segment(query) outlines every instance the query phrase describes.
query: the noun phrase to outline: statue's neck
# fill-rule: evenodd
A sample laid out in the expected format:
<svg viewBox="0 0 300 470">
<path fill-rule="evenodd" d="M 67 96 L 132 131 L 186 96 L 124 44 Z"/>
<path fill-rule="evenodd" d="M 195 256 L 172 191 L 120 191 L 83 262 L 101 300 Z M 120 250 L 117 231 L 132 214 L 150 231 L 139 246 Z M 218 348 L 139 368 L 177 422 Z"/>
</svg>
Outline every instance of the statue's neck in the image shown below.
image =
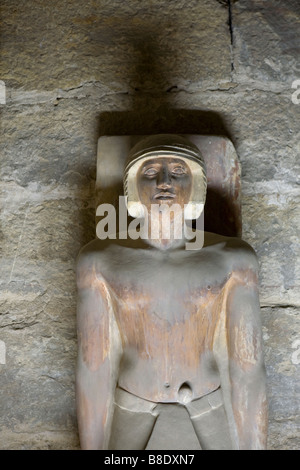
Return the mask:
<svg viewBox="0 0 300 470">
<path fill-rule="evenodd" d="M 147 220 L 149 224 L 145 223 L 143 229 L 144 236 L 143 237 L 145 242 L 154 247 L 161 250 L 169 250 L 177 248 L 183 246 L 186 242 L 184 231 L 184 221 L 182 215 L 175 217 L 171 220 L 164 221 L 161 217 L 153 218 L 149 217 Z"/>
</svg>

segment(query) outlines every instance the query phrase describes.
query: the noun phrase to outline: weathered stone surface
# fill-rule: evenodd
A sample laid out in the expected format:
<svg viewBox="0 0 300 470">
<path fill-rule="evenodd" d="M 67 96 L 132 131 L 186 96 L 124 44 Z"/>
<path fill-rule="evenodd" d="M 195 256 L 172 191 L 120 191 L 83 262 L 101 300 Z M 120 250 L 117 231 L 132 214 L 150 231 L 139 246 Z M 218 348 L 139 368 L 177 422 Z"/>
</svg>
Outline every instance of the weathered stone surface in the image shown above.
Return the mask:
<svg viewBox="0 0 300 470">
<path fill-rule="evenodd" d="M 232 7 L 233 40 L 234 48 L 233 60 L 236 80 L 243 82 L 256 81 L 271 86 L 282 83 L 288 83 L 290 87 L 292 82 L 300 76 L 299 56 L 300 52 L 299 38 L 300 22 L 300 6 L 297 0 L 245 0 L 235 2 Z"/>
<path fill-rule="evenodd" d="M 268 448 L 273 449 L 298 450 L 300 434 L 299 425 L 299 381 L 295 380 L 299 369 L 300 360 L 299 315 L 299 310 L 290 307 L 286 308 L 275 307 L 273 308 L 262 308 L 262 314 L 264 329 L 264 334 L 265 354 L 267 365 L 267 372 L 269 384 L 268 390 L 269 408 L 269 433 Z"/>
<path fill-rule="evenodd" d="M 68 106 L 50 104 L 31 106 L 12 106 L 5 109 L 2 115 L 2 129 L 6 138 L 2 142 L 2 151 L 5 158 L 2 173 L 5 181 L 13 181 L 23 187 L 31 184 L 34 191 L 42 195 L 41 184 L 47 185 L 55 183 L 65 184 L 78 187 L 78 191 L 88 188 L 93 178 L 94 169 L 89 160 L 95 149 L 93 145 L 93 137 L 97 123 L 95 116 L 92 122 L 88 116 L 88 108 L 82 113 L 81 106 L 75 111 L 73 104 L 69 104 L 69 111 L 67 111 Z M 83 116 L 88 120 L 83 126 Z M 81 131 L 89 128 L 88 134 Z"/>
<path fill-rule="evenodd" d="M 242 165 L 242 192 L 243 238 L 254 246 L 259 256 L 260 268 L 260 293 L 264 326 L 270 407 L 269 447 L 273 449 L 299 448 L 299 419 L 297 408 L 299 400 L 299 319 L 300 259 L 299 120 L 300 105 L 292 103 L 291 81 L 300 77 L 296 60 L 299 54 L 295 38 L 299 21 L 297 2 L 242 0 L 232 3 L 232 55 L 226 2 L 216 0 L 167 2 L 163 0 L 130 2 L 95 0 L 84 2 L 17 2 L 3 1 L 1 25 L 2 53 L 1 76 L 7 87 L 7 105 L 1 107 L 1 230 L 0 339 L 6 344 L 6 364 L 0 364 L 2 392 L 0 399 L 0 449 L 78 449 L 74 394 L 74 375 L 76 355 L 76 320 L 75 259 L 81 246 L 93 238 L 95 233 L 94 214 L 97 140 L 102 135 L 126 135 L 165 132 L 227 136 L 232 139 Z"/>
<path fill-rule="evenodd" d="M 33 200 L 18 208 L 12 204 L 13 214 L 9 212 L 3 232 L 5 242 L 2 270 L 3 275 L 0 296 L 1 313 L 0 318 L 0 337 L 6 346 L 6 364 L 2 365 L 1 377 L 2 391 L 0 403 L 1 417 L 1 449 L 53 449 L 76 448 L 78 441 L 76 429 L 74 386 L 74 366 L 76 359 L 76 317 L 75 258 L 81 246 L 94 236 L 94 211 L 84 207 L 78 199 L 71 199 L 70 194 L 66 199 L 39 201 L 35 205 Z"/>
<path fill-rule="evenodd" d="M 229 31 L 227 25 L 227 10 L 215 0 L 194 0 L 187 2 L 183 0 L 170 3 L 160 0 L 153 2 L 134 0 L 127 2 L 116 0 L 110 2 L 103 0 L 85 2 L 84 7 L 80 1 L 54 1 L 47 4 L 42 0 L 22 3 L 15 1 L 4 1 L 3 12 L 2 37 L 5 45 L 2 49 L 3 71 L 3 79 L 13 87 L 21 87 L 27 90 L 50 90 L 59 88 L 66 89 L 77 87 L 84 83 L 97 81 L 103 90 L 124 90 L 139 88 L 145 90 L 166 89 L 172 86 L 197 86 L 203 80 L 216 83 L 229 80 L 230 74 L 230 52 Z M 182 43 L 184 37 L 184 59 L 182 55 Z"/>
</svg>

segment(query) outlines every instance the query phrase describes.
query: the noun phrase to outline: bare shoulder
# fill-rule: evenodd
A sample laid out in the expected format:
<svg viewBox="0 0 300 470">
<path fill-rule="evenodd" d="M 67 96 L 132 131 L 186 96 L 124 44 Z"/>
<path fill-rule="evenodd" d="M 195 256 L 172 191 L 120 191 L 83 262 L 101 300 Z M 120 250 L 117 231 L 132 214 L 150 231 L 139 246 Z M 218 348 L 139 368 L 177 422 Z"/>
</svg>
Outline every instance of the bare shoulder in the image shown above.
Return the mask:
<svg viewBox="0 0 300 470">
<path fill-rule="evenodd" d="M 112 273 L 117 272 L 122 264 L 129 264 L 134 261 L 137 262 L 139 255 L 141 258 L 145 250 L 144 244 L 139 240 L 123 239 L 125 240 L 114 239 L 110 240 L 110 239 L 101 240 L 96 238 L 82 248 L 78 254 L 76 266 L 77 274 L 89 276 L 93 276 L 99 280 L 103 280 L 108 277 L 110 277 Z"/>
<path fill-rule="evenodd" d="M 106 245 L 106 243 L 98 239 L 94 239 L 82 248 L 77 256 L 76 265 L 77 283 L 78 287 L 92 286 L 94 279 L 101 277 L 99 266 L 101 266 L 101 260 L 104 256 Z"/>
<path fill-rule="evenodd" d="M 79 264 L 93 257 L 97 254 L 101 255 L 107 244 L 106 241 L 99 240 L 98 238 L 95 238 L 87 244 L 81 248 L 81 249 L 77 257 L 77 264 Z"/>
<path fill-rule="evenodd" d="M 94 239 L 83 247 L 81 249 L 77 257 L 76 262 L 77 270 L 82 268 L 87 267 L 92 265 L 95 259 L 95 254 L 96 256 L 100 254 L 103 248 L 100 243 L 98 239 Z"/>
<path fill-rule="evenodd" d="M 222 257 L 226 263 L 231 269 L 235 271 L 239 271 L 251 269 L 252 271 L 257 272 L 258 270 L 258 261 L 257 256 L 252 246 L 248 243 L 240 238 L 234 237 L 226 237 L 221 235 L 205 232 L 204 247 L 212 248 L 213 247 L 218 247 L 219 252 Z"/>
</svg>

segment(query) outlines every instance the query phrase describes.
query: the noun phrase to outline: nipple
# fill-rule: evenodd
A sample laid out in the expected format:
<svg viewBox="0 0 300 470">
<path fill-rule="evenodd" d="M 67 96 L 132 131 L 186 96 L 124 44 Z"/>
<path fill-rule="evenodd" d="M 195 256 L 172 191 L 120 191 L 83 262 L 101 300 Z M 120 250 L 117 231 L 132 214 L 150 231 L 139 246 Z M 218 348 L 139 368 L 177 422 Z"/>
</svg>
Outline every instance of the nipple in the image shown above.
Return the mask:
<svg viewBox="0 0 300 470">
<path fill-rule="evenodd" d="M 183 404 L 189 403 L 192 399 L 192 397 L 193 393 L 191 388 L 186 382 L 182 384 L 178 391 L 178 401 Z"/>
</svg>

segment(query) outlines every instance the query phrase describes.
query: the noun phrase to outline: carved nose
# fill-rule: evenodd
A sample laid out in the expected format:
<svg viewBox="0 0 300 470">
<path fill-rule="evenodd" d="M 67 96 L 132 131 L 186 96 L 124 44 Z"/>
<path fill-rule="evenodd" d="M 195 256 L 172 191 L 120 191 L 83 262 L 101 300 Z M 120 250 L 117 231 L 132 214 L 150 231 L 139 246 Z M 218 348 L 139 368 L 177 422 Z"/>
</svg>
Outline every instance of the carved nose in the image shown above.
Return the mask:
<svg viewBox="0 0 300 470">
<path fill-rule="evenodd" d="M 172 185 L 172 183 L 170 175 L 167 169 L 166 168 L 162 168 L 157 177 L 157 187 L 161 189 L 167 189 L 171 187 Z"/>
</svg>

